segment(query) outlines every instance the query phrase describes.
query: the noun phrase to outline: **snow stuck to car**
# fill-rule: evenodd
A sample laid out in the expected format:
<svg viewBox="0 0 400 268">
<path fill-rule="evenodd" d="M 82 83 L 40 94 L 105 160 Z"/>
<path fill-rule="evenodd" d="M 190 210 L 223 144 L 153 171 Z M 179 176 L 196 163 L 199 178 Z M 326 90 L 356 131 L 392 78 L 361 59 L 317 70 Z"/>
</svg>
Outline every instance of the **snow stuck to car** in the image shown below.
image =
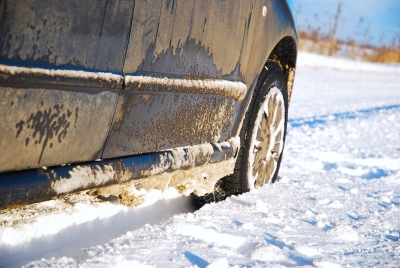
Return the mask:
<svg viewBox="0 0 400 268">
<path fill-rule="evenodd" d="M 164 191 L 172 187 L 178 189 L 183 195 L 187 196 L 192 193 L 201 196 L 212 192 L 215 184 L 219 179 L 232 173 L 234 168 L 236 158 L 233 156 L 229 159 L 224 159 L 220 162 L 212 162 L 212 158 L 214 153 L 214 147 L 210 144 L 203 144 L 186 147 L 176 148 L 159 154 L 157 163 L 153 163 L 146 169 L 140 171 L 140 177 L 133 180 L 135 167 L 134 161 L 131 164 L 131 170 L 127 168 L 116 168 L 111 164 L 106 164 L 102 167 L 97 165 L 93 167 L 84 165 L 75 167 L 69 172 L 68 177 L 61 177 L 51 181 L 51 187 L 58 195 L 72 192 L 81 189 L 88 189 L 93 188 L 89 193 L 95 196 L 100 195 L 104 197 L 108 197 L 112 195 L 118 197 L 121 204 L 128 206 L 138 206 L 145 202 L 146 198 L 146 192 L 154 189 Z M 235 137 L 223 142 L 214 145 L 222 152 L 222 147 L 230 149 L 232 153 L 237 152 L 240 144 L 239 137 Z M 113 185 L 97 188 L 98 185 L 104 185 L 112 181 L 117 183 Z"/>
<path fill-rule="evenodd" d="M 216 79 L 187 79 L 177 78 L 142 76 L 135 76 L 127 75 L 125 78 L 125 84 L 139 91 L 159 91 L 158 87 L 162 88 L 162 92 L 182 93 L 197 94 L 210 94 L 226 96 L 231 96 L 239 101 L 243 100 L 247 92 L 247 88 L 245 84 L 241 82 Z"/>
<path fill-rule="evenodd" d="M 0 72 L 7 74 L 14 75 L 22 74 L 31 75 L 44 75 L 52 77 L 65 77 L 72 78 L 91 79 L 96 81 L 100 80 L 108 82 L 112 82 L 114 81 L 119 83 L 123 81 L 123 76 L 115 74 L 103 72 L 93 72 L 70 70 L 52 69 L 32 68 L 12 66 L 4 65 L 0 64 Z"/>
</svg>

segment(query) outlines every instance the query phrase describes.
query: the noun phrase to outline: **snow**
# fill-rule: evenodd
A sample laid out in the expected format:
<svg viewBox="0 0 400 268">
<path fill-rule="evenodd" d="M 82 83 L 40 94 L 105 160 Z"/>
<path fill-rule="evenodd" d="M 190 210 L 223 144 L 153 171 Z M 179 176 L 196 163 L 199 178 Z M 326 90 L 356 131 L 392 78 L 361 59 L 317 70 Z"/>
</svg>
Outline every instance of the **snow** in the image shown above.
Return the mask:
<svg viewBox="0 0 400 268">
<path fill-rule="evenodd" d="M 224 202 L 210 204 L 195 212 L 188 212 L 189 199 L 170 194 L 153 204 L 145 204 L 138 208 L 127 208 L 117 204 L 115 200 L 96 200 L 84 194 L 45 202 L 18 212 L 0 213 L 1 230 L 0 267 L 12 264 L 28 267 L 252 267 L 398 267 L 400 262 L 400 78 L 397 71 L 386 71 L 387 65 L 374 65 L 375 70 L 368 70 L 367 63 L 344 61 L 336 67 L 332 66 L 334 59 L 300 53 L 293 94 L 289 111 L 288 134 L 278 182 L 238 196 L 229 197 Z M 39 235 L 23 238 L 16 244 L 10 243 L 25 233 L 34 233 Z M 49 233 L 40 233 L 36 228 L 43 229 L 43 222 L 48 222 Z M 71 225 L 61 228 L 63 221 L 70 221 Z M 161 216 L 166 209 L 173 212 Z M 180 205 L 185 208 L 172 209 Z M 107 212 L 106 207 L 114 208 Z"/>
<path fill-rule="evenodd" d="M 392 63 L 384 64 L 367 62 L 357 61 L 345 58 L 338 58 L 334 57 L 332 58 L 328 58 L 322 55 L 314 54 L 307 52 L 300 52 L 297 62 L 297 66 L 300 67 L 323 68 L 327 68 L 341 70 L 361 72 L 387 73 L 400 74 L 400 64 L 394 64 Z"/>
<path fill-rule="evenodd" d="M 55 234 L 61 230 L 69 227 L 73 225 L 77 225 L 92 221 L 96 219 L 104 219 L 115 215 L 122 212 L 126 212 L 130 210 L 128 207 L 119 205 L 115 200 L 111 199 L 107 202 L 102 201 L 85 194 L 77 194 L 69 195 L 65 197 L 26 206 L 22 209 L 15 209 L 1 215 L 3 225 L 1 241 L 4 244 L 13 246 L 18 245 L 39 237 Z M 137 209 L 151 206 L 160 200 L 166 201 L 172 199 L 182 196 L 175 188 L 170 188 L 164 191 L 156 190 L 143 191 L 146 195 L 146 199 L 141 205 L 137 206 Z"/>
<path fill-rule="evenodd" d="M 115 74 L 103 72 L 92 72 L 71 70 L 53 69 L 32 68 L 12 66 L 4 65 L 0 64 L 0 72 L 7 74 L 15 75 L 20 74 L 46 75 L 54 77 L 61 77 L 78 78 L 85 79 L 102 80 L 108 82 L 122 82 L 123 76 Z"/>
<path fill-rule="evenodd" d="M 51 182 L 51 188 L 58 194 L 63 194 L 75 191 L 79 189 L 90 188 L 91 185 L 103 185 L 113 180 L 119 183 L 109 186 L 93 189 L 89 192 L 94 195 L 100 195 L 104 197 L 117 196 L 120 203 L 129 206 L 137 206 L 145 202 L 147 193 L 153 189 L 164 191 L 171 188 L 178 189 L 182 194 L 187 196 L 193 193 L 202 196 L 213 191 L 215 183 L 219 180 L 220 176 L 225 176 L 231 174 L 234 168 L 236 158 L 226 159 L 220 162 L 210 163 L 214 152 L 213 145 L 209 144 L 201 144 L 192 146 L 176 148 L 165 152 L 159 155 L 159 161 L 150 165 L 147 169 L 140 172 L 141 179 L 131 180 L 133 176 L 132 171 L 128 169 L 115 169 L 111 164 L 107 164 L 102 167 L 98 166 L 78 166 L 69 171 L 67 178 L 61 177 Z M 239 149 L 240 137 L 233 137 L 227 141 L 215 145 L 221 152 L 223 147 L 226 149 L 231 149 L 233 153 Z M 130 163 L 133 170 L 134 168 L 134 163 Z"/>
<path fill-rule="evenodd" d="M 243 100 L 247 91 L 247 87 L 243 82 L 223 80 L 213 79 L 181 79 L 164 77 L 136 76 L 127 75 L 125 79 L 125 85 L 136 84 L 135 90 L 151 91 L 158 90 L 153 88 L 153 86 L 157 86 L 168 92 L 182 92 L 196 94 L 212 94 L 226 96 L 231 96 L 239 101 Z"/>
<path fill-rule="evenodd" d="M 60 179 L 52 181 L 51 184 L 52 189 L 58 194 L 68 193 L 73 191 L 77 189 L 87 187 L 91 185 L 101 185 L 109 181 L 113 178 L 116 173 L 112 165 L 104 165 L 103 169 L 99 166 L 95 166 L 95 168 L 91 168 L 90 166 L 78 166 L 69 171 L 69 177 L 65 178 L 61 177 Z"/>
</svg>

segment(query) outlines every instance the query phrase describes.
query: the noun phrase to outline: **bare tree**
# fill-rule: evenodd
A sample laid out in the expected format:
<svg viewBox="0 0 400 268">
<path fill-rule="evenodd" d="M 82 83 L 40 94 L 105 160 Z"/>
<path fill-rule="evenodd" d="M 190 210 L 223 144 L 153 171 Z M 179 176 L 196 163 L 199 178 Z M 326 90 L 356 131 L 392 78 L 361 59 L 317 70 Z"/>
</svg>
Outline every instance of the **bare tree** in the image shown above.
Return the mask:
<svg viewBox="0 0 400 268">
<path fill-rule="evenodd" d="M 341 12 L 342 0 L 340 0 L 338 5 L 338 9 L 335 18 L 334 26 L 331 32 L 330 41 L 330 43 L 328 55 L 331 56 L 332 56 L 335 48 L 335 39 L 338 26 L 340 14 Z"/>
</svg>

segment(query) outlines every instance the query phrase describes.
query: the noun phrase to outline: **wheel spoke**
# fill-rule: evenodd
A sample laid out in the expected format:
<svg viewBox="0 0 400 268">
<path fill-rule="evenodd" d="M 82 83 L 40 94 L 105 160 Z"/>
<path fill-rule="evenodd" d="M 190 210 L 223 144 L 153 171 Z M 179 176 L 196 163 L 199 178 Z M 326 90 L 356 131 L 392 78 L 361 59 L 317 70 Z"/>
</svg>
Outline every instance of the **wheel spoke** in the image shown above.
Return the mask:
<svg viewBox="0 0 400 268">
<path fill-rule="evenodd" d="M 272 161 L 269 161 L 268 165 L 268 169 L 266 173 L 267 179 L 266 177 L 266 182 L 269 183 L 272 178 L 272 177 L 275 172 L 275 161 L 271 160 Z"/>
<path fill-rule="evenodd" d="M 274 123 L 275 128 L 279 128 L 278 127 L 281 121 L 282 117 L 282 108 L 281 110 L 282 103 L 279 103 L 277 109 L 275 111 L 274 115 L 276 118 L 274 122 L 275 124 Z"/>
<path fill-rule="evenodd" d="M 264 151 L 258 151 L 255 156 L 255 163 L 258 163 L 264 159 L 265 159 Z"/>
<path fill-rule="evenodd" d="M 270 116 L 268 120 L 268 125 L 273 125 L 274 115 L 274 102 L 271 100 L 269 100 L 268 105 L 268 111 Z"/>
</svg>

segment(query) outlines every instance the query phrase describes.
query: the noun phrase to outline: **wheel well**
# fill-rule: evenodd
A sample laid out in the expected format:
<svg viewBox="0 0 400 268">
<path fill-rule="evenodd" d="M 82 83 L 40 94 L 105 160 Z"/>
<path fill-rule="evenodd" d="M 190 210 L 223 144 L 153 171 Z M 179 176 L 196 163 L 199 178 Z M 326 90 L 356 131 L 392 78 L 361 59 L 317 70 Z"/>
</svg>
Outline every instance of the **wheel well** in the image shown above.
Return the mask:
<svg viewBox="0 0 400 268">
<path fill-rule="evenodd" d="M 267 59 L 273 61 L 277 63 L 283 71 L 285 75 L 287 83 L 288 99 L 290 101 L 292 91 L 296 64 L 297 52 L 297 48 L 296 41 L 292 37 L 288 36 L 280 40 L 276 45 Z"/>
</svg>

